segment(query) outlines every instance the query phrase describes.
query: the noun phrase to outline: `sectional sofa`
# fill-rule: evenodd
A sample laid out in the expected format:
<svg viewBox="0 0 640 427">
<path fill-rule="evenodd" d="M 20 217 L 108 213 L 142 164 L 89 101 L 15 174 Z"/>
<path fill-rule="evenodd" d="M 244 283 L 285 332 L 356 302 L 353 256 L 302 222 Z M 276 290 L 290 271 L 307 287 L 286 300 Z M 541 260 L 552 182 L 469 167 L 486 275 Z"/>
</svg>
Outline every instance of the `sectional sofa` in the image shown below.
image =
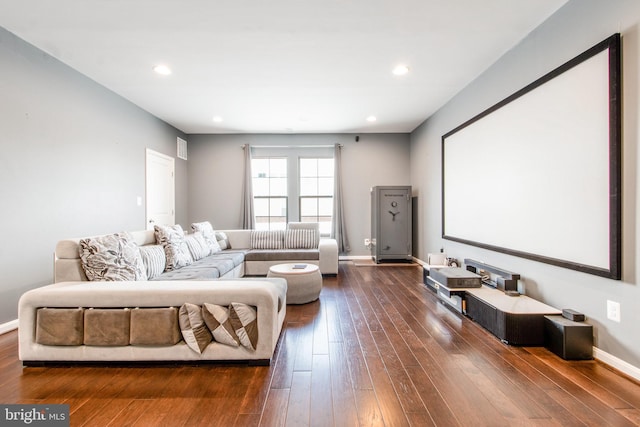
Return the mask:
<svg viewBox="0 0 640 427">
<path fill-rule="evenodd" d="M 309 263 L 318 265 L 322 275 L 336 275 L 338 271 L 338 248 L 335 239 L 319 238 L 318 223 L 289 223 L 284 231 L 262 232 L 254 230 L 218 230 L 214 232 L 217 243 L 221 250 L 201 258 L 179 268 L 157 271 L 147 276 L 147 280 L 202 280 L 224 278 L 237 278 L 245 276 L 266 276 L 271 265 L 286 263 Z M 88 280 L 83 269 L 79 253 L 79 243 L 82 238 L 72 238 L 59 241 L 56 246 L 54 256 L 54 282 L 71 281 L 84 281 Z M 141 250 L 152 253 L 146 256 L 151 259 L 154 252 L 163 252 L 157 241 L 154 230 L 144 230 L 129 233 Z M 294 232 L 300 234 L 310 230 L 314 244 L 308 245 L 301 240 L 294 241 Z"/>
<path fill-rule="evenodd" d="M 183 233 L 180 226 L 88 238 L 64 239 L 56 245 L 54 257 L 54 284 L 29 291 L 19 301 L 19 355 L 25 365 L 62 362 L 144 362 L 245 360 L 254 363 L 269 363 L 278 340 L 286 312 L 286 283 L 284 279 L 246 276 L 264 276 L 272 264 L 291 262 L 317 264 L 324 275 L 338 273 L 338 256 L 336 240 L 319 238 L 317 224 L 291 223 L 286 231 L 262 232 L 251 230 L 214 231 L 209 223 L 194 223 L 191 233 Z M 111 258 L 105 261 L 99 257 L 104 254 Z"/>
</svg>

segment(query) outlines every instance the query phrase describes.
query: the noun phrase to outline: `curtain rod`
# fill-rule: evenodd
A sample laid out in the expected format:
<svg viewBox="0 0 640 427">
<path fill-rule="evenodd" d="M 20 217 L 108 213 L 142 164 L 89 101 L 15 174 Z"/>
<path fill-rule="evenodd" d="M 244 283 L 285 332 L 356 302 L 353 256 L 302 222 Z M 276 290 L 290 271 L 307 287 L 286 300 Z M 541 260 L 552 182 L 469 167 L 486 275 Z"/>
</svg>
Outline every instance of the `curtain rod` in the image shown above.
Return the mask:
<svg viewBox="0 0 640 427">
<path fill-rule="evenodd" d="M 253 148 L 331 148 L 335 147 L 335 145 L 252 145 Z M 244 144 L 240 147 L 244 149 L 244 148 L 250 144 Z M 341 149 L 343 146 L 342 144 L 338 144 L 338 145 Z"/>
</svg>

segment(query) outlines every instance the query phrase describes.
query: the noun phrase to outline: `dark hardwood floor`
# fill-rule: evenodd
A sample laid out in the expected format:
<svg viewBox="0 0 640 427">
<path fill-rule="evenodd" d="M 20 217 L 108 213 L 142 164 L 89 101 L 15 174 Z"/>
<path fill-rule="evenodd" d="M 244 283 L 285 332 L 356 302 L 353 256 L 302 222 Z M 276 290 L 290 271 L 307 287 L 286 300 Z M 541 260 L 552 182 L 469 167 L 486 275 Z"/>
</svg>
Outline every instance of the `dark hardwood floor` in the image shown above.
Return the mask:
<svg viewBox="0 0 640 427">
<path fill-rule="evenodd" d="M 422 272 L 420 267 L 357 267 L 345 261 L 337 278 L 325 278 L 320 301 L 301 306 L 289 306 L 284 328 L 271 367 L 208 365 L 195 366 L 23 368 L 17 357 L 17 332 L 0 335 L 0 403 L 69 403 L 72 425 L 110 426 L 258 426 L 359 426 L 472 426 L 569 426 L 640 425 L 640 385 L 596 361 L 565 361 L 544 349 L 506 346 L 475 323 L 448 310 L 422 284 Z"/>
</svg>

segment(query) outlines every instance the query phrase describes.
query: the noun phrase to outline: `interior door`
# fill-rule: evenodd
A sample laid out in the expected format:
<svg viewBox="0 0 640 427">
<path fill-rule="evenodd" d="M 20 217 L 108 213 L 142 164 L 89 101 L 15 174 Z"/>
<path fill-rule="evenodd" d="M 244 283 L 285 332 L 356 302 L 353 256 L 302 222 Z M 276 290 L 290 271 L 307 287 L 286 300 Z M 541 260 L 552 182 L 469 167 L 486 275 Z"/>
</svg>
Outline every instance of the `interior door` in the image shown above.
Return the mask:
<svg viewBox="0 0 640 427">
<path fill-rule="evenodd" d="M 175 224 L 175 163 L 174 158 L 151 150 L 147 148 L 146 156 L 146 229 L 153 229 L 154 225 L 171 225 Z"/>
</svg>

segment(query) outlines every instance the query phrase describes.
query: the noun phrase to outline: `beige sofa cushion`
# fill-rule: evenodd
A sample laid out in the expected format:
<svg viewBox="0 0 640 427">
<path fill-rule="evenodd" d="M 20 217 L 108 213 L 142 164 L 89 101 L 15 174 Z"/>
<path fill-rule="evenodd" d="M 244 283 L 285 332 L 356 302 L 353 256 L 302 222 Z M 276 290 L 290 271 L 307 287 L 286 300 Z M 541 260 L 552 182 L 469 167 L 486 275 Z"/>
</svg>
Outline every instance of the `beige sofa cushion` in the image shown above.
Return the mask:
<svg viewBox="0 0 640 427">
<path fill-rule="evenodd" d="M 181 340 L 181 336 L 178 319 L 178 309 L 175 306 L 166 308 L 138 308 L 131 310 L 130 345 L 173 345 L 177 343 Z"/>
<path fill-rule="evenodd" d="M 98 308 L 91 308 L 84 311 L 84 344 L 98 346 L 120 346 L 129 344 L 130 328 L 130 310 L 126 308 L 110 308 L 106 309 Z"/>
<path fill-rule="evenodd" d="M 83 308 L 40 308 L 37 310 L 36 331 L 36 343 L 45 345 L 64 346 L 77 346 L 83 344 Z"/>
</svg>

